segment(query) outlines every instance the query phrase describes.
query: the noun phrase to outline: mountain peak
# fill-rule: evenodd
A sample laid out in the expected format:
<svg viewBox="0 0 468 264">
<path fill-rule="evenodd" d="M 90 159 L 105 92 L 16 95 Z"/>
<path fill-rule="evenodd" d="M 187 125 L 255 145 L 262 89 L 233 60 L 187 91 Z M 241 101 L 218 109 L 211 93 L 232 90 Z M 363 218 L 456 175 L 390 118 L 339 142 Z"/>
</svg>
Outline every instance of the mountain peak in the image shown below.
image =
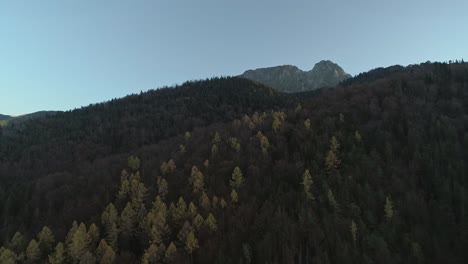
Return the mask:
<svg viewBox="0 0 468 264">
<path fill-rule="evenodd" d="M 308 71 L 303 71 L 293 65 L 286 65 L 263 68 L 259 68 L 254 70 L 248 70 L 239 76 L 262 83 L 283 92 L 299 92 L 312 90 L 324 87 L 334 86 L 340 82 L 350 77 L 339 65 L 329 60 L 323 60 L 317 63 L 316 63 L 312 70 Z"/>
</svg>

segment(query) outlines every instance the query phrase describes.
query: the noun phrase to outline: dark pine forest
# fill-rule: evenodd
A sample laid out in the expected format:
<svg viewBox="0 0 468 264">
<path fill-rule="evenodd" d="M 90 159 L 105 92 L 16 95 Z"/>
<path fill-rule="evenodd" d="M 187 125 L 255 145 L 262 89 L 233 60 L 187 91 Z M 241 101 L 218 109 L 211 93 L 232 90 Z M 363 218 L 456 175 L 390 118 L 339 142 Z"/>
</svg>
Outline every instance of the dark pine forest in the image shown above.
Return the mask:
<svg viewBox="0 0 468 264">
<path fill-rule="evenodd" d="M 431 63 L 403 67 L 397 66 L 376 69 L 351 78 L 334 87 L 298 94 L 283 94 L 261 84 L 237 77 L 188 82 L 176 87 L 159 89 L 66 112 L 10 124 L 0 128 L 0 263 L 363 263 L 466 263 L 468 255 L 468 63 Z"/>
</svg>

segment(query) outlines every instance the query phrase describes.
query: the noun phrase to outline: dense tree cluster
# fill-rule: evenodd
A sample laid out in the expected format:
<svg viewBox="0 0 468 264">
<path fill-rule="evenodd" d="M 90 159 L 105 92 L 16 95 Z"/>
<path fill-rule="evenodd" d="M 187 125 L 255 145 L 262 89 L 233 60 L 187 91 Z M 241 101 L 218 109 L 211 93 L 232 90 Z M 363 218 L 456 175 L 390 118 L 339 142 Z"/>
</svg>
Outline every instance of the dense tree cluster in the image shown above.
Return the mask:
<svg viewBox="0 0 468 264">
<path fill-rule="evenodd" d="M 393 70 L 370 72 L 366 76 L 312 96 L 292 96 L 277 105 L 239 106 L 231 121 L 206 119 L 206 123 L 181 128 L 161 140 L 146 144 L 147 136 L 141 133 L 136 142 L 116 151 L 98 149 L 104 139 L 99 134 L 100 126 L 88 131 L 86 147 L 94 154 L 88 159 L 71 159 L 54 155 L 59 148 L 66 148 L 58 138 L 55 148 L 43 148 L 41 144 L 14 148 L 21 153 L 7 152 L 11 145 L 1 145 L 6 156 L 2 160 L 2 200 L 3 246 L 0 250 L 0 262 L 59 263 L 393 263 L 463 263 L 468 257 L 468 182 L 466 178 L 468 159 L 468 65 L 463 63 L 445 64 L 426 64 Z M 31 132 L 18 129 L 5 132 L 0 142 L 15 138 L 14 130 L 26 145 Z M 25 172 L 34 168 L 41 174 L 49 163 L 52 169 L 45 175 L 30 175 Z M 27 124 L 31 127 L 57 122 L 47 119 Z M 251 96 L 247 93 L 235 96 L 240 103 Z M 141 112 L 150 111 L 151 105 L 141 102 Z M 223 110 L 214 103 L 207 114 Z M 275 95 L 264 89 L 261 98 Z M 203 82 L 195 84 L 204 95 Z M 152 129 L 149 122 L 138 127 Z M 103 106 L 80 110 L 91 112 Z M 47 133 L 58 133 L 52 125 Z M 124 134 L 129 140 L 137 134 Z M 51 151 L 40 154 L 42 148 Z"/>
</svg>

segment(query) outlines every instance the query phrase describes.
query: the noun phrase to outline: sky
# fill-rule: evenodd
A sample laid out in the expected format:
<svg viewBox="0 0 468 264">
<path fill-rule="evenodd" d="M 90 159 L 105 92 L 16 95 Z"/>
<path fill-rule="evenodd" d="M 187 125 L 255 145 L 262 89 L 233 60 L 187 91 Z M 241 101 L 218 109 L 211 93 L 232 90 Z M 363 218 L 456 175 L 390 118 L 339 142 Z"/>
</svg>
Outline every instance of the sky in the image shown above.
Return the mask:
<svg viewBox="0 0 468 264">
<path fill-rule="evenodd" d="M 352 75 L 378 67 L 413 64 L 428 61 L 468 60 L 468 1 L 464 0 L 309 0 L 305 1 L 287 0 L 106 0 L 0 0 L 0 114 L 19 115 L 41 110 L 68 110 L 168 85 L 179 84 L 185 81 L 220 76 L 238 75 L 249 69 L 288 64 L 292 64 L 309 71 L 319 60 L 328 59 L 336 62 Z"/>
</svg>

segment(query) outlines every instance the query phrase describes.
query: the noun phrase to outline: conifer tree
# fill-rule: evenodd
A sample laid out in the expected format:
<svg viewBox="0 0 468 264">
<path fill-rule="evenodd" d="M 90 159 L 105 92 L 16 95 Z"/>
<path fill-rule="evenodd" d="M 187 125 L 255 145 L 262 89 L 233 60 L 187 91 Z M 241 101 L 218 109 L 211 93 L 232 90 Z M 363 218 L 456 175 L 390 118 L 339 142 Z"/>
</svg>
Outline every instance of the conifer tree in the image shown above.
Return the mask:
<svg viewBox="0 0 468 264">
<path fill-rule="evenodd" d="M 350 228 L 352 236 L 353 242 L 355 244 L 356 244 L 357 238 L 357 231 L 358 231 L 356 223 L 352 220 L 351 223 Z"/>
<path fill-rule="evenodd" d="M 204 221 L 203 217 L 199 214 L 197 214 L 194 219 L 193 218 L 192 224 L 195 229 L 196 230 L 198 231 L 202 226 L 204 222 Z"/>
<path fill-rule="evenodd" d="M 332 190 L 330 189 L 328 189 L 327 197 L 328 197 L 329 204 L 336 210 L 338 207 L 338 205 L 333 194 Z"/>
<path fill-rule="evenodd" d="M 195 193 L 199 193 L 203 191 L 204 189 L 204 177 L 202 173 L 197 169 L 197 171 L 194 175 L 193 182 L 193 192 Z"/>
<path fill-rule="evenodd" d="M 134 172 L 138 171 L 140 167 L 141 163 L 139 158 L 138 157 L 130 156 L 128 159 L 128 165 L 132 170 Z"/>
<path fill-rule="evenodd" d="M 207 212 L 209 211 L 211 207 L 210 200 L 207 195 L 204 191 L 200 197 L 200 204 L 203 209 L 203 211 L 204 209 L 206 213 Z"/>
<path fill-rule="evenodd" d="M 193 231 L 188 234 L 185 244 L 185 248 L 187 252 L 191 255 L 191 261 L 193 264 L 193 252 L 198 248 L 199 248 L 198 240 L 196 238 Z"/>
<path fill-rule="evenodd" d="M 42 255 L 43 256 L 47 256 L 52 250 L 55 243 L 55 240 L 52 231 L 46 226 L 44 226 L 38 235 L 38 245 L 41 251 Z"/>
<path fill-rule="evenodd" d="M 75 233 L 78 229 L 78 225 L 76 221 L 73 221 L 72 226 L 68 232 L 66 238 L 66 240 L 65 241 L 67 246 L 70 247 L 68 246 L 72 243 L 73 237 Z"/>
<path fill-rule="evenodd" d="M 236 189 L 232 189 L 230 196 L 231 196 L 231 200 L 233 203 L 237 203 L 238 201 L 238 195 L 236 191 L 234 190 Z"/>
<path fill-rule="evenodd" d="M 188 221 L 185 221 L 182 227 L 179 231 L 177 235 L 177 237 L 179 241 L 181 244 L 185 244 L 185 243 L 190 232 L 193 232 L 194 230 L 193 228 Z"/>
<path fill-rule="evenodd" d="M 167 161 L 163 161 L 160 167 L 160 171 L 163 176 L 167 175 L 168 171 L 168 166 L 166 162 Z"/>
<path fill-rule="evenodd" d="M 179 199 L 173 215 L 175 221 L 178 222 L 184 219 L 187 215 L 187 206 L 183 198 L 181 197 L 179 197 Z"/>
<path fill-rule="evenodd" d="M 41 252 L 39 248 L 38 244 L 35 239 L 32 239 L 26 249 L 26 257 L 27 263 L 38 263 L 41 257 Z"/>
<path fill-rule="evenodd" d="M 306 169 L 303 175 L 302 184 L 307 198 L 313 200 L 314 200 L 314 197 L 312 193 L 312 189 L 313 181 L 310 173 L 308 169 Z"/>
<path fill-rule="evenodd" d="M 20 232 L 16 232 L 12 238 L 8 246 L 8 248 L 15 252 L 19 254 L 20 253 L 25 249 L 25 240 L 23 236 Z"/>
<path fill-rule="evenodd" d="M 384 208 L 385 216 L 389 221 L 393 216 L 394 212 L 393 208 L 393 204 L 390 198 L 387 195 L 385 204 Z"/>
<path fill-rule="evenodd" d="M 101 258 L 99 263 L 102 264 L 110 264 L 114 263 L 115 258 L 116 258 L 114 250 L 109 246 L 108 246 L 104 252 L 104 253 Z"/>
<path fill-rule="evenodd" d="M 210 229 L 209 230 L 213 232 L 217 230 L 217 223 L 215 217 L 210 213 L 209 212 L 208 216 L 205 221 L 206 226 Z"/>
<path fill-rule="evenodd" d="M 218 198 L 215 194 L 212 198 L 212 200 L 211 204 L 213 208 L 214 209 L 216 209 L 217 208 L 219 199 Z"/>
<path fill-rule="evenodd" d="M 243 185 L 244 181 L 243 175 L 239 167 L 237 165 L 233 171 L 232 176 L 232 177 L 230 181 L 230 185 L 232 189 L 238 189 Z"/>
<path fill-rule="evenodd" d="M 69 247 L 69 255 L 73 258 L 75 262 L 81 260 L 81 259 L 89 249 L 90 243 L 90 239 L 87 232 L 86 227 L 82 222 L 78 227 L 76 231 L 73 236 L 73 238 Z"/>
<path fill-rule="evenodd" d="M 304 122 L 304 125 L 307 130 L 310 130 L 311 124 L 311 123 L 310 119 L 306 119 Z"/>
<path fill-rule="evenodd" d="M 219 144 L 217 143 L 221 142 L 221 138 L 219 133 L 217 131 L 214 135 L 212 142 L 214 144 Z"/>
<path fill-rule="evenodd" d="M 145 264 L 154 264 L 159 263 L 160 257 L 158 254 L 158 249 L 157 245 L 153 244 L 151 244 L 147 250 L 145 252 L 143 256 L 142 263 Z"/>
<path fill-rule="evenodd" d="M 120 219 L 120 231 L 126 235 L 128 235 L 126 236 L 132 235 L 133 231 L 134 231 L 137 220 L 137 213 L 133 208 L 132 203 L 128 202 L 125 207 L 121 214 Z"/>
<path fill-rule="evenodd" d="M 158 181 L 158 195 L 164 199 L 165 197 L 168 193 L 168 185 L 167 181 L 163 178 L 160 178 Z"/>
<path fill-rule="evenodd" d="M 356 130 L 354 136 L 355 141 L 358 143 L 360 143 L 362 139 L 362 138 L 359 132 Z"/>
<path fill-rule="evenodd" d="M 117 249 L 118 230 L 117 227 L 118 219 L 118 215 L 117 211 L 112 203 L 110 203 L 102 214 L 101 217 L 101 222 L 104 227 L 106 235 L 105 237 L 106 241 L 114 250 Z"/>
<path fill-rule="evenodd" d="M 16 264 L 18 259 L 18 257 L 14 252 L 9 249 L 4 249 L 2 253 L 0 250 L 0 263 L 5 264 Z"/>
<path fill-rule="evenodd" d="M 173 242 L 171 242 L 167 248 L 165 254 L 165 256 L 166 262 L 171 263 L 173 261 L 174 257 L 177 252 L 176 246 L 175 246 Z"/>
<path fill-rule="evenodd" d="M 172 160 L 174 159 L 170 159 L 167 164 L 167 171 L 169 174 L 173 174 L 175 171 L 177 167 L 176 166 L 174 161 Z"/>
<path fill-rule="evenodd" d="M 188 212 L 190 216 L 191 217 L 193 218 L 194 217 L 198 214 L 198 210 L 196 206 L 192 203 L 194 202 L 190 202 L 189 206 L 188 207 Z"/>
<path fill-rule="evenodd" d="M 100 240 L 100 232 L 98 227 L 93 223 L 92 223 L 89 228 L 87 233 L 90 240 L 90 246 L 91 248 L 95 248 Z"/>
<path fill-rule="evenodd" d="M 49 262 L 51 264 L 62 264 L 66 263 L 66 259 L 64 247 L 63 243 L 59 242 L 55 248 L 55 250 L 52 254 L 48 256 Z"/>
<path fill-rule="evenodd" d="M 220 205 L 221 209 L 225 209 L 227 205 L 227 204 L 224 198 L 221 198 Z"/>
</svg>

